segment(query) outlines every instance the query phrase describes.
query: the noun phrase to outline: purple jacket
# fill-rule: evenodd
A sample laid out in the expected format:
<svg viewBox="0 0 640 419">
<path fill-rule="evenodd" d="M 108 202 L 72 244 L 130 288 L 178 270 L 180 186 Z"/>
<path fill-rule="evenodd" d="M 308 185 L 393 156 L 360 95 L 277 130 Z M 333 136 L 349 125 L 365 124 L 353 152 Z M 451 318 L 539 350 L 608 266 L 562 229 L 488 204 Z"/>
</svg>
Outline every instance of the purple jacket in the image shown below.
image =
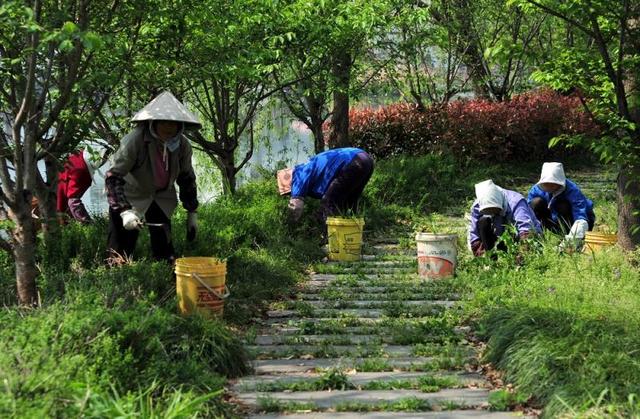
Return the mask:
<svg viewBox="0 0 640 419">
<path fill-rule="evenodd" d="M 531 232 L 538 233 L 542 232 L 541 224 L 536 217 L 533 211 L 529 206 L 526 199 L 520 194 L 514 191 L 502 189 L 507 201 L 507 207 L 502 215 L 496 216 L 495 221 L 495 230 L 497 235 L 501 235 L 505 229 L 505 225 L 515 225 L 518 235 Z M 471 208 L 471 219 L 469 233 L 469 245 L 480 239 L 477 229 L 477 223 L 482 215 L 479 210 L 479 205 L 476 199 Z"/>
</svg>

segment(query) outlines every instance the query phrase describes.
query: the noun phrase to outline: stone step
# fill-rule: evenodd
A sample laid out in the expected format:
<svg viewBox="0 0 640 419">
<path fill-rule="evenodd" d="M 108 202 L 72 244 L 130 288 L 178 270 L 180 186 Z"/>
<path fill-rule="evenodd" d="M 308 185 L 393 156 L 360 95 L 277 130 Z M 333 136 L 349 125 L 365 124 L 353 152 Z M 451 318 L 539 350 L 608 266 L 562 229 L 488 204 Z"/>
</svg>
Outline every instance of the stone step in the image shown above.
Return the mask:
<svg viewBox="0 0 640 419">
<path fill-rule="evenodd" d="M 326 284 L 334 282 L 349 284 L 352 286 L 361 286 L 358 284 L 365 284 L 379 282 L 383 282 L 389 286 L 396 285 L 412 285 L 417 286 L 424 285 L 428 286 L 438 284 L 448 280 L 433 280 L 421 277 L 416 272 L 412 272 L 403 275 L 383 274 L 359 274 L 357 275 L 345 273 L 314 273 L 310 275 L 308 280 L 303 284 Z"/>
<path fill-rule="evenodd" d="M 372 346 L 364 344 L 360 346 L 356 345 L 313 345 L 298 344 L 294 345 L 248 345 L 244 347 L 259 360 L 262 357 L 271 357 L 269 358 L 291 356 L 292 354 L 299 355 L 312 355 L 316 358 L 320 358 L 340 356 L 346 356 L 367 357 L 371 356 L 390 357 L 402 357 L 411 356 L 414 352 L 414 346 L 410 345 L 389 345 L 385 344 Z"/>
<path fill-rule="evenodd" d="M 447 410 L 445 411 L 407 412 L 372 412 L 368 413 L 350 412 L 316 412 L 289 414 L 273 414 L 253 415 L 248 417 L 258 419 L 361 419 L 465 419 L 496 419 L 533 418 L 525 416 L 517 412 L 493 412 L 485 410 Z"/>
<path fill-rule="evenodd" d="M 385 309 L 364 309 L 350 308 L 344 309 L 322 308 L 313 308 L 313 317 L 339 318 L 344 316 L 378 318 L 385 316 L 389 312 Z M 405 307 L 420 309 L 421 307 L 428 312 L 429 310 L 434 314 L 439 313 L 443 310 L 455 306 L 456 301 L 433 301 L 429 302 L 424 302 L 420 305 L 416 305 Z M 296 317 L 301 314 L 299 310 L 271 310 L 266 312 L 269 318 L 287 318 Z M 393 306 L 393 310 L 397 309 Z M 411 314 L 411 311 L 406 312 Z"/>
<path fill-rule="evenodd" d="M 315 323 L 337 321 L 342 321 L 346 323 L 353 322 L 352 325 L 375 325 L 389 320 L 389 318 L 383 317 L 360 317 L 354 315 L 350 316 L 346 312 L 344 317 L 319 317 L 307 318 L 298 316 L 286 317 L 274 317 L 259 321 L 260 323 L 274 327 L 285 326 L 283 327 L 295 326 L 300 323 Z M 419 316 L 404 319 L 402 318 L 397 318 L 394 320 L 420 321 L 432 318 L 432 316 Z M 434 310 L 434 315 L 441 315 L 442 313 Z M 343 312 L 353 310 L 340 310 Z"/>
<path fill-rule="evenodd" d="M 442 293 L 407 293 L 390 291 L 382 287 L 375 288 L 371 287 L 368 291 L 372 290 L 376 292 L 352 292 L 347 289 L 344 291 L 331 288 L 332 295 L 328 295 L 320 293 L 302 293 L 297 296 L 300 301 L 316 301 L 320 300 L 328 302 L 338 301 L 369 300 L 377 300 L 382 296 L 379 294 L 385 294 L 384 296 L 387 301 L 400 301 L 411 300 L 415 301 L 434 300 L 459 300 L 460 295 L 455 293 L 448 294 Z"/>
<path fill-rule="evenodd" d="M 352 275 L 371 275 L 382 276 L 380 275 L 391 276 L 417 274 L 417 264 L 414 266 L 390 266 L 384 267 L 366 266 L 366 265 L 355 267 L 347 267 L 327 265 L 317 266 L 317 273 L 323 274 Z"/>
<path fill-rule="evenodd" d="M 319 369 L 335 368 L 344 369 L 352 369 L 365 362 L 375 361 L 375 359 L 367 358 L 346 358 L 339 358 L 304 359 L 300 358 L 267 360 L 258 360 L 250 361 L 255 373 L 259 375 L 272 374 L 287 374 L 305 372 L 313 372 Z M 394 370 L 419 370 L 422 366 L 432 364 L 436 358 L 430 357 L 404 357 L 402 358 L 393 358 L 384 360 L 387 365 Z"/>
<path fill-rule="evenodd" d="M 295 343 L 306 344 L 316 344 L 337 339 L 348 339 L 351 344 L 358 344 L 375 342 L 380 343 L 385 339 L 389 339 L 391 338 L 378 335 L 355 335 L 351 336 L 341 335 L 295 335 L 280 333 L 277 335 L 258 335 L 252 345 L 268 345 L 291 344 L 294 339 Z"/>
<path fill-rule="evenodd" d="M 330 337 L 351 335 L 353 337 L 370 335 L 371 332 L 379 332 L 383 333 L 383 339 L 389 334 L 393 332 L 390 327 L 386 327 L 379 329 L 374 329 L 375 323 L 370 326 L 340 327 L 335 329 L 336 333 L 325 335 Z M 305 336 L 302 332 L 304 329 L 300 327 L 296 327 L 288 324 L 277 323 L 272 325 L 271 329 L 264 330 L 267 332 L 272 332 L 277 334 L 282 339 L 293 336 Z M 453 328 L 453 332 L 461 335 L 470 332 L 470 326 L 457 326 Z M 331 321 L 333 319 L 324 319 L 327 321 Z M 366 319 L 370 321 L 375 319 Z M 310 337 L 315 335 L 306 335 Z M 315 320 L 323 320 L 321 319 L 312 319 Z M 308 321 L 309 319 L 301 321 Z"/>
<path fill-rule="evenodd" d="M 433 407 L 451 403 L 468 408 L 487 406 L 489 391 L 485 389 L 445 389 L 432 393 L 426 393 L 416 390 L 380 390 L 360 391 L 356 390 L 336 391 L 290 392 L 277 392 L 265 393 L 255 392 L 241 393 L 237 395 L 237 400 L 259 412 L 260 406 L 260 399 L 267 397 L 271 400 L 276 400 L 283 403 L 300 403 L 311 404 L 322 410 L 333 408 L 346 403 L 356 403 L 360 405 L 377 405 L 411 398 L 427 402 Z"/>
<path fill-rule="evenodd" d="M 308 281 L 298 288 L 300 293 L 319 293 L 326 290 L 334 290 L 344 292 L 364 292 L 371 289 L 370 293 L 391 292 L 407 292 L 411 291 L 418 292 L 431 292 L 446 293 L 454 291 L 452 286 L 437 286 L 432 283 L 428 283 L 423 281 L 409 281 L 401 280 L 399 281 L 393 280 L 371 279 L 373 280 L 355 281 L 337 281 L 329 283 L 321 281 Z"/>
<path fill-rule="evenodd" d="M 383 310 L 375 309 L 345 309 L 341 310 L 327 309 L 315 309 L 313 315 L 317 317 L 336 318 L 339 316 L 348 316 L 370 318 L 379 318 L 383 316 Z M 295 310 L 271 310 L 266 312 L 269 318 L 274 318 L 279 319 L 296 317 L 299 315 L 299 311 Z"/>
<path fill-rule="evenodd" d="M 363 254 L 362 257 L 361 262 L 391 261 L 406 262 L 415 262 L 417 259 L 417 254 L 415 250 L 411 251 L 407 250 L 406 252 L 402 253 L 391 253 Z"/>
<path fill-rule="evenodd" d="M 421 378 L 426 377 L 445 378 L 452 379 L 457 382 L 457 387 L 473 386 L 484 387 L 488 385 L 487 381 L 479 374 L 471 373 L 459 373 L 446 371 L 430 373 L 418 372 L 404 372 L 400 371 L 386 372 L 364 372 L 350 373 L 348 370 L 345 374 L 349 382 L 357 387 L 361 387 L 373 382 L 379 382 L 416 381 Z M 249 376 L 236 380 L 231 383 L 231 391 L 240 392 L 254 391 L 261 386 L 276 385 L 283 385 L 315 381 L 323 377 L 323 374 L 313 373 L 294 373 L 285 375 L 267 375 Z"/>
<path fill-rule="evenodd" d="M 330 301 L 324 300 L 312 300 L 304 301 L 304 304 L 311 306 L 318 309 L 331 309 L 354 308 L 382 308 L 399 305 L 406 306 L 441 306 L 449 308 L 454 306 L 457 302 L 446 300 L 425 300 L 421 299 L 417 300 L 366 300 L 362 299 L 360 300 L 350 300 Z"/>
<path fill-rule="evenodd" d="M 367 269 L 378 268 L 413 267 L 411 268 L 417 267 L 417 258 L 400 260 L 378 260 L 375 256 L 364 259 L 363 255 L 363 260 L 352 262 L 337 262 L 331 261 L 326 263 L 325 266 L 350 268 L 354 269 L 363 268 Z"/>
</svg>

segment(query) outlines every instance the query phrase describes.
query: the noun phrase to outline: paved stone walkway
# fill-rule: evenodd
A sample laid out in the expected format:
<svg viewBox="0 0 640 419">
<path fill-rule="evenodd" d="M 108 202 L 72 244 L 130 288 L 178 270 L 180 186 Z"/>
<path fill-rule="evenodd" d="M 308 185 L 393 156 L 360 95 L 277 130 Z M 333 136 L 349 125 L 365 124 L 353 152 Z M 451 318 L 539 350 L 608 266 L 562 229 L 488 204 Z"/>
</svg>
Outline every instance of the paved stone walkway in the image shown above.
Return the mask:
<svg viewBox="0 0 640 419">
<path fill-rule="evenodd" d="M 476 355 L 474 348 L 465 340 L 465 329 L 457 325 L 460 291 L 453 281 L 425 281 L 416 276 L 416 254 L 401 253 L 395 246 L 372 247 L 375 254 L 363 257 L 363 262 L 345 264 L 329 263 L 319 268 L 322 272 L 312 275 L 300 290 L 297 300 L 283 303 L 268 312 L 268 318 L 255 338 L 248 339 L 247 345 L 254 358 L 254 374 L 231 383 L 235 398 L 258 418 L 414 418 L 507 418 L 517 416 L 510 412 L 490 412 L 488 400 L 490 386 L 483 377 L 473 372 Z"/>
</svg>

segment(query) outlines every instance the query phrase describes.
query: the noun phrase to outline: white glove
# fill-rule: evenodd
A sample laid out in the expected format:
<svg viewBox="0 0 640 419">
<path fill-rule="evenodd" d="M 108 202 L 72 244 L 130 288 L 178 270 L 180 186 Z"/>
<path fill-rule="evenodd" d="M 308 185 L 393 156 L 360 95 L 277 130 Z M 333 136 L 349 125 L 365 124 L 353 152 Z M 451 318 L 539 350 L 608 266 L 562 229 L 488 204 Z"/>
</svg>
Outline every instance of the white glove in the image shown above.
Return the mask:
<svg viewBox="0 0 640 419">
<path fill-rule="evenodd" d="M 586 220 L 581 219 L 575 221 L 572 226 L 569 232 L 565 237 L 565 239 L 577 239 L 581 240 L 584 239 L 588 230 L 588 224 Z"/>
<path fill-rule="evenodd" d="M 294 222 L 298 222 L 302 215 L 304 207 L 304 200 L 301 198 L 291 198 L 288 205 L 290 218 Z"/>
<path fill-rule="evenodd" d="M 123 225 L 126 230 L 137 230 L 141 229 L 143 224 L 140 216 L 135 210 L 131 209 L 129 210 L 123 211 L 120 215 L 123 221 Z"/>
</svg>

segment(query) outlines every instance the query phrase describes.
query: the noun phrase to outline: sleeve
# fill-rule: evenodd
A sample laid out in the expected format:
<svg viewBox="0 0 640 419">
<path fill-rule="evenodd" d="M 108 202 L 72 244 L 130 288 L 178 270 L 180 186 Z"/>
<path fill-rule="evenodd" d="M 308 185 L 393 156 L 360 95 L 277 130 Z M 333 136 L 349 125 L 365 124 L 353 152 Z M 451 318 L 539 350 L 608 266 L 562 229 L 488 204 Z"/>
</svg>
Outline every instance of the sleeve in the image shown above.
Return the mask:
<svg viewBox="0 0 640 419">
<path fill-rule="evenodd" d="M 312 177 L 313 165 L 314 165 L 313 161 L 309 161 L 308 163 L 301 165 L 296 166 L 293 173 L 291 189 L 291 198 L 303 198 L 308 195 L 310 184 Z"/>
<path fill-rule="evenodd" d="M 198 207 L 196 177 L 192 163 L 192 149 L 190 143 L 186 140 L 183 139 L 184 143 L 181 154 L 180 161 L 180 172 L 177 177 L 176 181 L 179 187 L 179 197 L 185 209 L 189 212 L 194 212 Z"/>
<path fill-rule="evenodd" d="M 477 228 L 477 223 L 480 217 L 480 213 L 478 207 L 474 201 L 474 203 L 471 208 L 471 212 L 469 228 L 469 235 L 468 239 L 469 243 L 473 251 L 473 245 L 476 241 L 480 242 L 480 239 Z"/>
<path fill-rule="evenodd" d="M 529 206 L 526 200 L 521 199 L 516 205 L 513 209 L 513 214 L 515 226 L 519 236 L 525 236 L 533 232 L 537 232 L 536 224 L 536 220 L 532 218 L 533 216 Z"/>
<path fill-rule="evenodd" d="M 571 190 L 567 197 L 572 207 L 572 213 L 574 221 L 583 220 L 586 222 L 588 221 L 587 208 L 587 200 L 583 193 L 578 189 L 576 188 Z"/>
<path fill-rule="evenodd" d="M 106 173 L 105 178 L 105 185 L 109 206 L 113 211 L 120 212 L 132 208 L 125 195 L 124 189 L 125 183 L 124 177 L 134 168 L 139 150 L 139 144 L 143 141 L 139 141 L 141 132 L 139 130 L 135 130 L 124 137 L 119 148 L 113 156 L 113 162 L 110 168 Z"/>
<path fill-rule="evenodd" d="M 71 213 L 74 218 L 78 221 L 83 223 L 87 223 L 91 222 L 91 218 L 82 201 L 79 197 L 73 197 L 68 199 L 68 206 Z"/>
<path fill-rule="evenodd" d="M 529 189 L 527 200 L 527 204 L 530 204 L 534 198 L 540 197 L 546 200 L 546 198 L 543 193 L 541 189 L 536 185 L 535 185 Z"/>
</svg>

